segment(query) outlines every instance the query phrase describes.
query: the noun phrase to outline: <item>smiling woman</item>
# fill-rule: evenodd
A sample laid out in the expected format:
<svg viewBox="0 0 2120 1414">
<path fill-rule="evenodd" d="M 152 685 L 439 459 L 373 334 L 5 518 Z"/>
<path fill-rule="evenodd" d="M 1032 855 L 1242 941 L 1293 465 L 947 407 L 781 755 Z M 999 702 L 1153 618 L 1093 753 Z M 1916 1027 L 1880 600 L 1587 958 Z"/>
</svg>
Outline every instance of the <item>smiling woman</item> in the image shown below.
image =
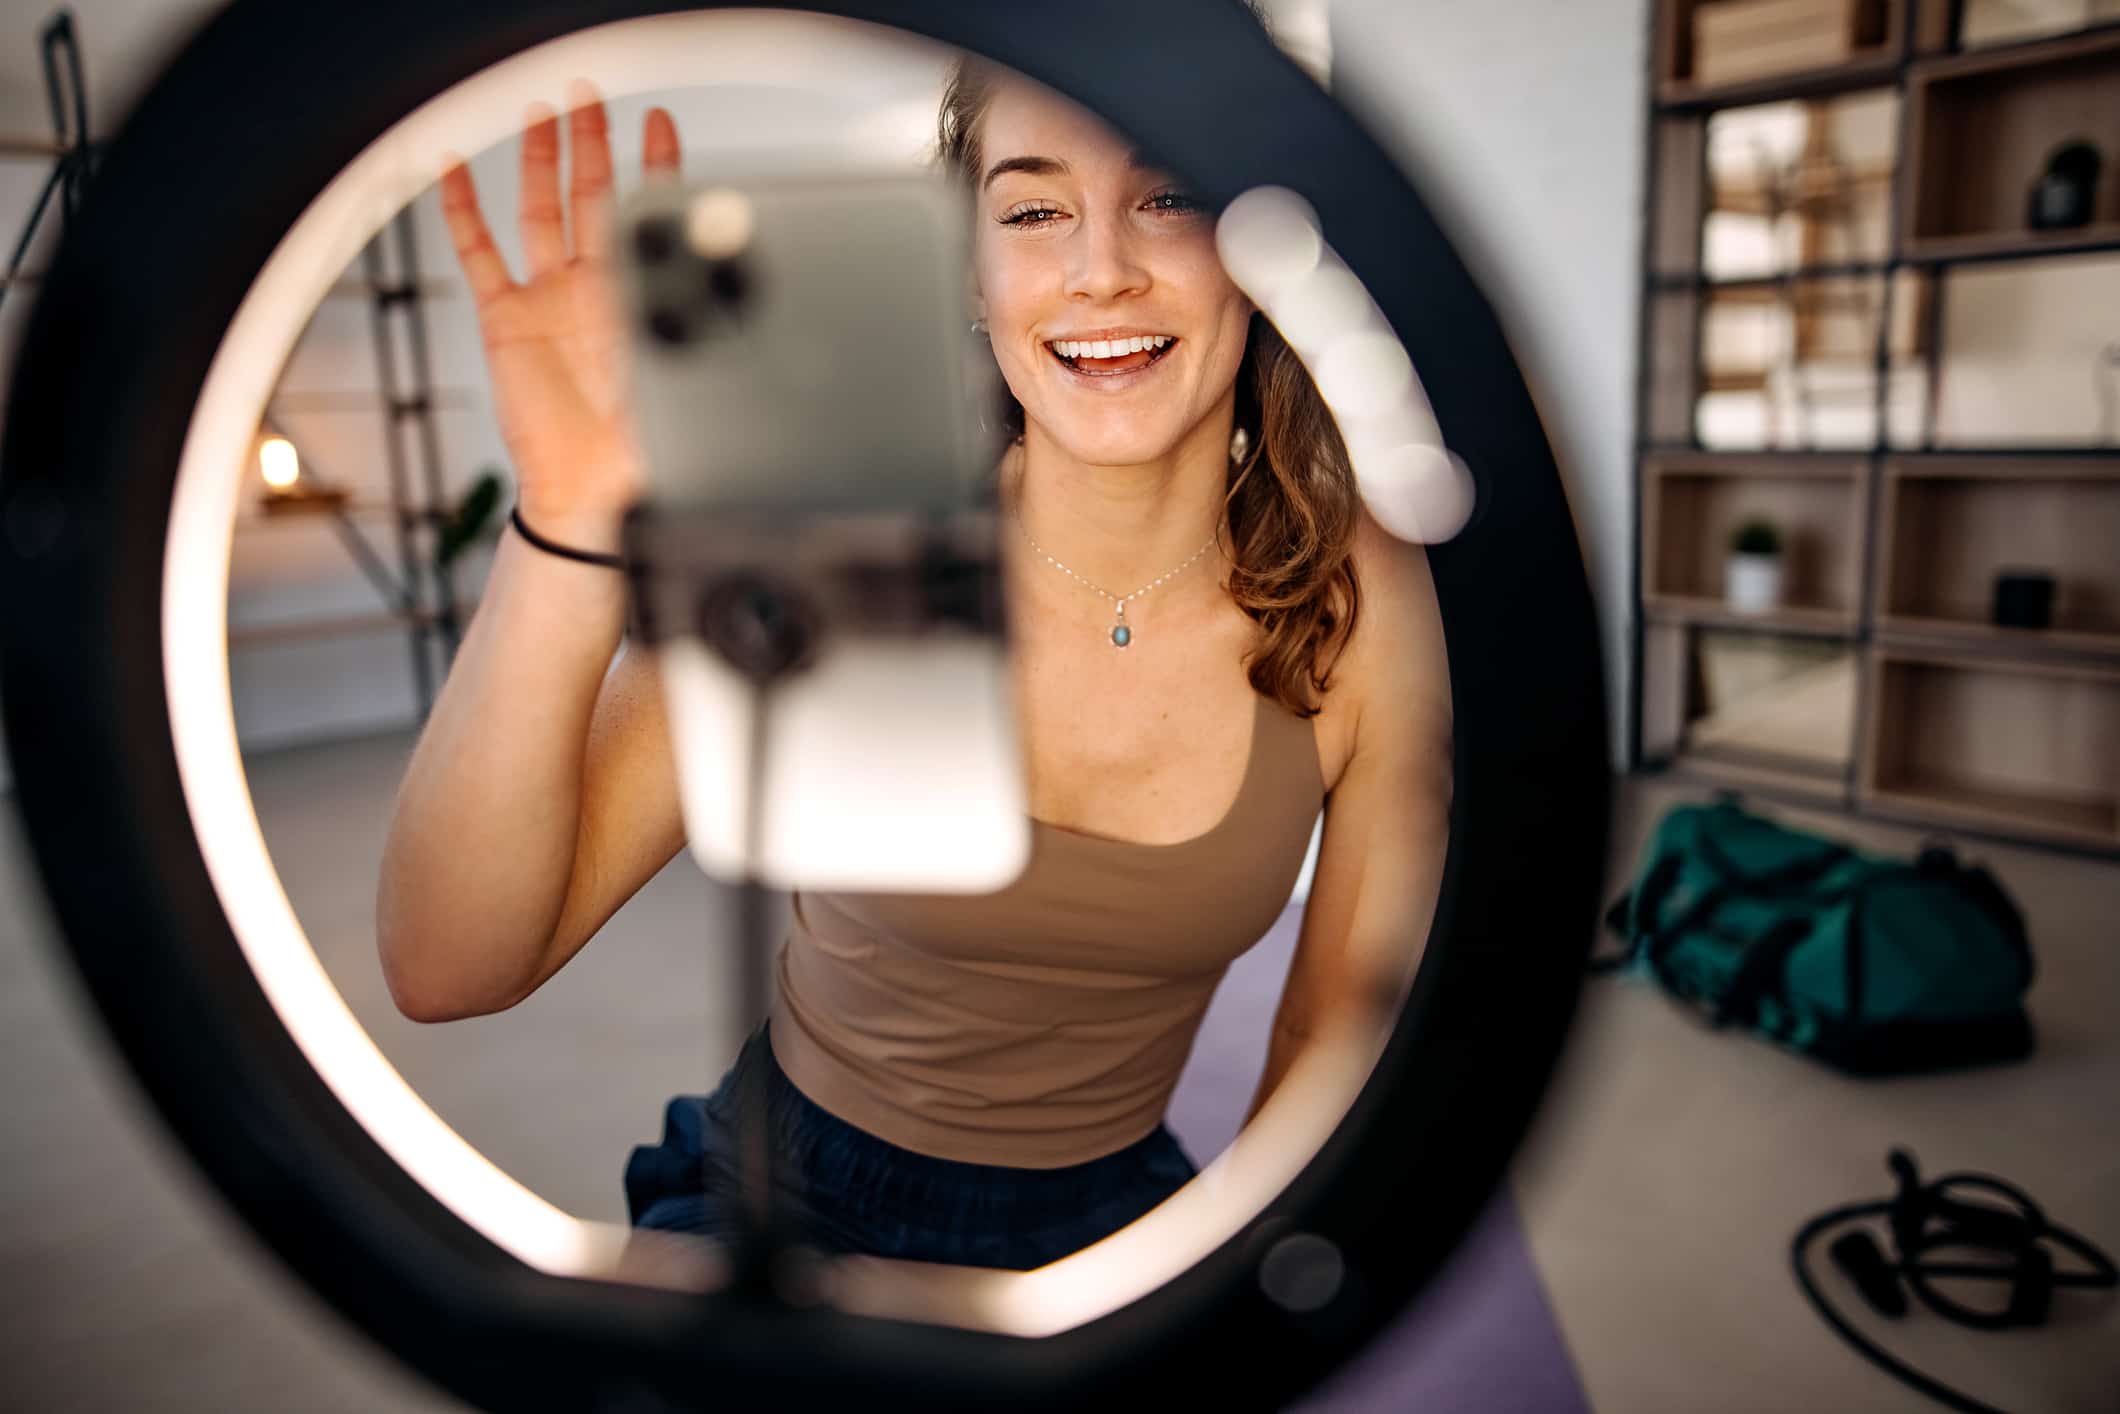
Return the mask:
<svg viewBox="0 0 2120 1414">
<path fill-rule="evenodd" d="M 1281 914 L 1323 806 L 1321 858 L 1251 1114 L 1265 1106 L 1306 1046 L 1327 1030 L 1387 1030 L 1425 941 L 1438 887 L 1451 791 L 1451 706 L 1437 610 L 1422 551 L 1386 537 L 1360 508 L 1347 455 L 1306 373 L 1219 261 L 1212 212 L 1089 112 L 1027 79 L 966 59 L 946 86 L 939 125 L 942 160 L 972 191 L 979 320 L 1004 379 L 1012 441 L 996 487 L 1026 551 L 1006 554 L 1018 715 L 1025 742 L 1034 849 L 1022 876 L 989 895 L 797 892 L 771 1015 L 714 1094 L 673 1099 L 662 1144 L 635 1151 L 626 1182 L 637 1224 L 725 1235 L 735 1206 L 726 1190 L 733 1098 L 755 1070 L 773 1097 L 776 1136 L 813 1234 L 840 1250 L 968 1265 L 1037 1267 L 1108 1235 L 1168 1197 L 1197 1172 L 1163 1117 L 1218 981 Z"/>
<path fill-rule="evenodd" d="M 660 1144 L 635 1149 L 624 1174 L 635 1225 L 734 1237 L 733 1098 L 761 1080 L 772 1098 L 777 1169 L 814 1242 L 840 1252 L 989 1267 L 1039 1267 L 1110 1235 L 1168 1197 L 1198 1171 L 1163 1119 L 1220 976 L 1271 927 L 1290 896 L 1322 807 L 1320 860 L 1252 1114 L 1264 1107 L 1305 1048 L 1328 1029 L 1382 1037 L 1413 973 L 1436 901 L 1450 801 L 1451 705 L 1437 609 L 1422 550 L 1387 537 L 1362 510 L 1347 452 L 1303 366 L 1221 264 L 1213 211 L 1087 109 L 1013 72 L 967 58 L 950 75 L 939 104 L 939 159 L 972 195 L 971 278 L 1015 433 L 994 488 L 1022 543 L 1003 552 L 1014 693 L 1033 843 L 1027 868 L 1003 889 L 982 895 L 797 891 L 768 1015 L 714 1093 L 671 1099 Z M 384 858 L 378 944 L 393 994 L 409 1016 L 444 1021 L 513 1007 L 561 969 L 684 843 L 662 678 L 652 652 L 626 653 L 607 674 L 623 605 L 620 582 L 510 539 L 407 770 Z M 445 174 L 443 208 L 479 312 L 500 424 L 520 469 L 529 521 L 579 545 L 610 546 L 642 474 L 624 414 L 605 223 L 614 177 L 602 99 L 578 84 L 565 120 L 573 177 L 561 193 L 561 114 L 537 109 L 522 140 L 524 283 L 501 265 L 466 167 Z M 466 866 L 453 841 L 505 822 L 510 861 L 540 861 L 541 886 Z M 681 142 L 669 112 L 651 109 L 641 145 L 648 177 L 678 170 Z M 526 722 L 507 706 L 534 679 L 542 698 L 585 705 L 587 722 Z"/>
</svg>

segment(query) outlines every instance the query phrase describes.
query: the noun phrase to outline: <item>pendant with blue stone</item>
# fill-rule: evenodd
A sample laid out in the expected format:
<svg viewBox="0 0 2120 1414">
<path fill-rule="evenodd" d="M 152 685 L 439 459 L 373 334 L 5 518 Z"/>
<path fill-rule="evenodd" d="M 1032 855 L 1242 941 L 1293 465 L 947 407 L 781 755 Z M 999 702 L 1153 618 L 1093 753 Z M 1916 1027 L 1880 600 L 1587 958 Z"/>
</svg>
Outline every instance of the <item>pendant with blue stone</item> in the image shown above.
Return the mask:
<svg viewBox="0 0 2120 1414">
<path fill-rule="evenodd" d="M 1131 629 L 1124 621 L 1124 601 L 1117 603 L 1117 615 L 1119 620 L 1111 630 L 1111 640 L 1116 647 L 1123 649 L 1129 645 L 1132 635 Z"/>
</svg>

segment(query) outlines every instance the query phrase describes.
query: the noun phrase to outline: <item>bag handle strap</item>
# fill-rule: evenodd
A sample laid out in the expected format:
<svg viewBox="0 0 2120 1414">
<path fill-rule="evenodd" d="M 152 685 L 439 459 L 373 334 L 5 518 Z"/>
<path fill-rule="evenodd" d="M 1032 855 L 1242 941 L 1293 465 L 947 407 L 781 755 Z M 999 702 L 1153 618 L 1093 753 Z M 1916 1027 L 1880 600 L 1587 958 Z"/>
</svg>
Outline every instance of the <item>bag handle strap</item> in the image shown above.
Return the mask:
<svg viewBox="0 0 2120 1414">
<path fill-rule="evenodd" d="M 1681 862 L 1676 853 L 1666 856 L 1657 862 L 1636 888 L 1619 896 L 1609 907 L 1604 917 L 1605 926 L 1623 939 L 1619 952 L 1590 957 L 1586 969 L 1593 976 L 1615 971 L 1633 961 L 1641 952 L 1646 939 L 1658 929 L 1655 922 L 1676 882 Z"/>
<path fill-rule="evenodd" d="M 1786 995 L 1786 963 L 1790 954 L 1812 934 L 1813 919 L 1792 915 L 1746 947 L 1731 982 L 1710 1013 L 1710 1024 L 1719 1028 L 1735 1022 L 1750 1026 L 1758 1021 L 1759 1002 L 1770 993 L 1781 999 Z"/>
</svg>

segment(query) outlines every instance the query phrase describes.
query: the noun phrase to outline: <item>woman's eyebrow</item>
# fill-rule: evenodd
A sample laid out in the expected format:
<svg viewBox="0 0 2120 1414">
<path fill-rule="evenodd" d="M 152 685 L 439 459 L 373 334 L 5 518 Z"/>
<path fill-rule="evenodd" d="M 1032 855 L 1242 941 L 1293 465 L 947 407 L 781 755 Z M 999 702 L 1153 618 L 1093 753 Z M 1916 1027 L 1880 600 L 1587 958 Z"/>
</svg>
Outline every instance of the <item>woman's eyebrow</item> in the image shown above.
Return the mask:
<svg viewBox="0 0 2120 1414">
<path fill-rule="evenodd" d="M 1002 175 L 1011 172 L 1021 172 L 1036 176 L 1054 176 L 1067 174 L 1070 169 L 1066 163 L 1058 159 L 1044 156 L 1027 155 L 1007 158 L 995 163 L 988 171 L 982 184 L 982 189 L 989 186 Z"/>
<path fill-rule="evenodd" d="M 1067 163 L 1057 158 L 1035 155 L 1026 155 L 1006 158 L 995 163 L 985 174 L 981 189 L 988 187 L 1002 175 L 1012 172 L 1020 172 L 1035 176 L 1065 176 L 1071 171 Z M 1138 171 L 1155 170 L 1140 151 L 1134 150 L 1128 153 L 1129 168 Z"/>
</svg>

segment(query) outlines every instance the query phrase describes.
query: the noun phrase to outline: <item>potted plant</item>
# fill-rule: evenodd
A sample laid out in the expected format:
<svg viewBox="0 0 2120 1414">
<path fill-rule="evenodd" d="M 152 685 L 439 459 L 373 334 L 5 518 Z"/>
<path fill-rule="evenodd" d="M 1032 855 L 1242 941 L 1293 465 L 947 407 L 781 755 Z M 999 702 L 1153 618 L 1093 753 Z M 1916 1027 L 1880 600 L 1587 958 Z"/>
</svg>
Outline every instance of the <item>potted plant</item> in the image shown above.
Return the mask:
<svg viewBox="0 0 2120 1414">
<path fill-rule="evenodd" d="M 1755 519 L 1742 523 L 1733 534 L 1726 569 L 1726 600 L 1732 609 L 1745 613 L 1766 613 L 1778 608 L 1782 602 L 1783 582 L 1782 538 L 1777 528 L 1768 521 Z"/>
<path fill-rule="evenodd" d="M 490 466 L 481 469 L 481 475 L 442 523 L 435 550 L 436 568 L 446 570 L 473 544 L 492 541 L 499 535 L 500 524 L 495 515 L 500 502 L 502 479 L 499 470 Z"/>
</svg>

